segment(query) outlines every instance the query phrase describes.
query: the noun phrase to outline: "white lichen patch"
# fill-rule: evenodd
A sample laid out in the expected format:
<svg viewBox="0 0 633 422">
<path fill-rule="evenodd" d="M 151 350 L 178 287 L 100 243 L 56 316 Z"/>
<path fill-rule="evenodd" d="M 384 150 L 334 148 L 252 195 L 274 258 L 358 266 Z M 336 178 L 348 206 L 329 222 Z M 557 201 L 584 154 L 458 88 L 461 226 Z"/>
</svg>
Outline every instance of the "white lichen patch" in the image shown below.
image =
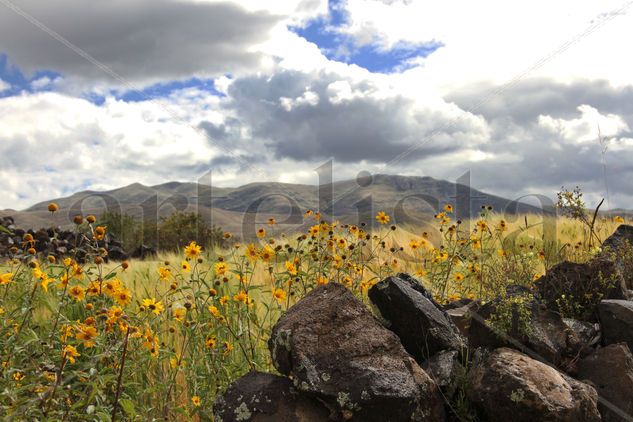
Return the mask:
<svg viewBox="0 0 633 422">
<path fill-rule="evenodd" d="M 250 419 L 252 415 L 248 407 L 245 402 L 242 402 L 234 411 L 236 416 L 236 420 L 239 421 L 246 421 Z"/>
</svg>

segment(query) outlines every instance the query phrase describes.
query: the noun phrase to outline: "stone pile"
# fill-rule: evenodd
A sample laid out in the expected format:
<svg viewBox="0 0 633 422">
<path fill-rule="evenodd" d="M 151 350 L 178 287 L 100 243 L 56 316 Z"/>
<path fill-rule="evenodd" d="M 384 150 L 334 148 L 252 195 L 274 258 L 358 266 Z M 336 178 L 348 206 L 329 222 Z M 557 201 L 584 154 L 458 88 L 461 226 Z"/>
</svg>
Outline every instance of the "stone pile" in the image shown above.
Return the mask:
<svg viewBox="0 0 633 422">
<path fill-rule="evenodd" d="M 85 256 L 84 248 L 89 239 L 83 234 L 69 230 L 63 230 L 58 227 L 37 230 L 17 228 L 12 217 L 0 217 L 0 258 L 11 257 L 21 259 L 29 255 L 28 249 L 32 247 L 40 257 L 54 256 L 58 260 L 69 255 L 81 263 Z M 106 234 L 104 239 L 97 242 L 97 246 L 107 251 L 107 259 L 121 261 L 131 258 L 145 258 L 156 254 L 155 249 L 144 246 L 140 246 L 130 254 L 123 249 L 121 242 L 114 238 L 110 234 Z M 33 238 L 33 241 L 26 242 L 24 237 L 28 235 Z"/>
</svg>

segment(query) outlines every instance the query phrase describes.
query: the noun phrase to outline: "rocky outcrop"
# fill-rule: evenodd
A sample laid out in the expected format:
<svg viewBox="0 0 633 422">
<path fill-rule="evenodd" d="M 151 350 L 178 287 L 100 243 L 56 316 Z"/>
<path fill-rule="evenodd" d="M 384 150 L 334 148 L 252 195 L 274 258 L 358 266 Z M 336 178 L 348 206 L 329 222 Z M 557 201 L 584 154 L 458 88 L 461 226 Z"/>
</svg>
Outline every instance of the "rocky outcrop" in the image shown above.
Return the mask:
<svg viewBox="0 0 633 422">
<path fill-rule="evenodd" d="M 275 375 L 253 371 L 231 384 L 223 394 L 216 399 L 213 410 L 214 417 L 217 422 L 236 422 L 240 421 L 267 422 L 321 422 L 328 419 L 329 412 L 322 404 L 298 393 L 294 388 L 291 381 L 287 378 Z"/>
<path fill-rule="evenodd" d="M 440 421 L 444 419 L 443 403 L 436 384 L 404 349 L 396 335 L 385 328 L 353 294 L 342 285 L 335 283 L 330 283 L 314 289 L 287 311 L 276 324 L 269 340 L 269 346 L 275 367 L 283 374 L 292 375 L 295 387 L 304 394 L 322 401 L 330 408 L 334 417 L 340 420 L 365 421 Z"/>
<path fill-rule="evenodd" d="M 597 407 L 598 396 L 594 388 L 569 377 L 546 365 L 510 348 L 500 348 L 486 356 L 482 356 L 469 373 L 469 382 L 468 397 L 481 412 L 485 419 L 491 421 L 504 421 L 525 422 L 540 421 L 583 422 L 601 420 Z"/>
<path fill-rule="evenodd" d="M 491 327 L 489 320 L 496 310 L 496 302 L 490 302 L 482 306 L 471 310 L 470 323 L 468 333 L 469 343 L 472 348 L 484 347 L 490 349 L 502 347 L 512 347 L 530 354 L 553 365 L 561 365 L 568 358 L 574 358 L 582 347 L 582 343 L 573 330 L 566 325 L 559 314 L 535 302 L 530 303 L 531 317 L 529 324 L 529 331 L 524 331 L 515 326 L 507 332 L 498 332 Z"/>
<path fill-rule="evenodd" d="M 598 350 L 590 356 L 580 361 L 578 365 L 577 378 L 588 382 L 595 387 L 600 397 L 599 409 L 604 421 L 608 422 L 633 421 L 633 355 L 625 343 L 613 344 Z"/>
<path fill-rule="evenodd" d="M 576 263 L 565 261 L 551 268 L 545 275 L 536 281 L 538 296 L 550 309 L 557 310 L 569 303 L 581 306 L 583 312 L 579 316 L 581 320 L 595 321 L 597 317 L 597 304 L 604 299 L 626 299 L 628 294 L 624 277 L 618 265 L 612 260 L 599 258 L 586 263 Z"/>
<path fill-rule="evenodd" d="M 451 350 L 462 351 L 466 346 L 465 340 L 446 312 L 435 302 L 430 294 L 413 278 L 406 274 L 399 274 L 394 277 L 388 277 L 374 285 L 369 291 L 369 297 L 379 310 L 381 315 L 389 322 L 389 328 L 397 334 L 405 348 L 418 362 L 422 362 L 437 353 L 444 350 Z"/>
<path fill-rule="evenodd" d="M 91 234 L 84 234 L 69 230 L 63 230 L 59 228 L 53 228 L 34 230 L 27 230 L 16 228 L 11 217 L 1 217 L 0 222 L 0 258 L 9 257 L 20 259 L 31 255 L 27 250 L 33 247 L 41 259 L 50 255 L 60 259 L 67 256 L 71 256 L 79 262 L 83 262 L 85 258 L 85 246 L 89 241 Z M 105 260 L 110 260 L 120 261 L 128 259 L 129 255 L 123 250 L 121 242 L 113 238 L 110 234 L 106 234 L 104 239 L 96 242 L 97 246 L 106 250 Z M 25 241 L 25 235 L 32 237 L 33 241 Z"/>
<path fill-rule="evenodd" d="M 439 353 L 428 359 L 422 366 L 423 368 L 441 389 L 445 397 L 451 399 L 457 389 L 457 379 L 460 375 L 465 373 L 465 368 L 461 365 L 458 351 L 448 350 Z"/>
<path fill-rule="evenodd" d="M 605 300 L 600 303 L 599 308 L 600 322 L 602 327 L 603 337 L 603 344 L 606 345 L 624 342 L 628 344 L 629 348 L 633 350 L 633 302 L 622 300 Z"/>
</svg>

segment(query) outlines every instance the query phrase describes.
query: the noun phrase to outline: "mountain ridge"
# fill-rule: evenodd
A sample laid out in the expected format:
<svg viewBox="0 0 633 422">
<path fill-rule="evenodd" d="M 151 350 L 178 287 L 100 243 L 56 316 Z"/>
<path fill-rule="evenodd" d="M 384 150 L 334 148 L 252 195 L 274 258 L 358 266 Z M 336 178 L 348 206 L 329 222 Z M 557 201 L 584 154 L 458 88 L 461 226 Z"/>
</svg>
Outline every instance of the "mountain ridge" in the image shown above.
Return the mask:
<svg viewBox="0 0 633 422">
<path fill-rule="evenodd" d="M 10 210 L 0 211 L 0 215 L 12 215 L 20 227 L 36 228 L 53 225 L 67 226 L 72 224 L 72 217 L 77 214 L 100 214 L 106 210 L 130 214 L 137 219 L 165 217 L 175 211 L 198 211 L 208 220 L 226 229 L 238 229 L 244 226 L 244 216 L 256 214 L 264 221 L 271 216 L 282 222 L 308 209 L 319 209 L 319 195 L 333 199 L 325 211 L 326 216 L 350 223 L 361 221 L 371 222 L 376 211 L 386 211 L 398 223 L 421 223 L 429 220 L 446 202 L 454 205 L 459 218 L 473 217 L 479 213 L 482 205 L 491 205 L 496 210 L 511 214 L 520 213 L 542 213 L 540 209 L 525 203 L 514 201 L 448 181 L 425 176 L 403 176 L 378 174 L 359 179 L 343 180 L 321 185 L 314 185 L 273 182 L 255 182 L 236 187 L 215 187 L 204 184 L 172 181 L 150 186 L 136 182 L 129 185 L 105 191 L 85 190 L 63 197 L 40 202 L 20 211 Z M 46 210 L 50 202 L 57 203 L 60 209 L 53 215 Z"/>
</svg>

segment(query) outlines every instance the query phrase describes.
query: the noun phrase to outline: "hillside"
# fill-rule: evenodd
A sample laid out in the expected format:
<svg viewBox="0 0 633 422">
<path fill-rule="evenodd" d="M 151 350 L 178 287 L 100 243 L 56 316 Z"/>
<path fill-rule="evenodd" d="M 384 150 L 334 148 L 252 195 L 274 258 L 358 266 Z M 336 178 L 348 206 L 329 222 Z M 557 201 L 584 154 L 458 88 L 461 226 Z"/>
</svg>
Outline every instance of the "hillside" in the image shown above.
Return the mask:
<svg viewBox="0 0 633 422">
<path fill-rule="evenodd" d="M 53 225 L 66 226 L 72 224 L 72 216 L 79 214 L 100 214 L 105 210 L 130 214 L 139 219 L 153 219 L 166 216 L 177 210 L 200 212 L 205 219 L 228 230 L 237 231 L 244 225 L 252 224 L 257 212 L 257 222 L 264 222 L 270 217 L 274 217 L 282 224 L 301 225 L 303 212 L 308 209 L 317 209 L 319 205 L 319 187 L 314 185 L 275 183 L 254 183 L 234 188 L 218 188 L 195 183 L 171 182 L 154 186 L 145 186 L 139 183 L 104 192 L 83 191 L 64 198 L 52 198 L 21 211 L 7 210 L 1 211 L 0 215 L 13 215 L 18 226 L 36 228 Z M 509 213 L 541 213 L 537 208 L 476 190 L 470 190 L 471 201 L 456 201 L 454 197 L 468 198 L 463 195 L 469 188 L 454 183 L 429 177 L 375 175 L 371 181 L 360 186 L 356 180 L 347 180 L 321 186 L 321 197 L 333 199 L 324 214 L 333 218 L 352 223 L 371 220 L 376 211 L 386 211 L 399 224 L 419 224 L 427 221 L 443 204 L 450 203 L 455 205 L 458 218 L 467 218 L 477 214 L 483 205 L 490 205 L 497 211 Z M 47 204 L 56 202 L 61 210 L 52 216 L 47 210 Z"/>
</svg>

